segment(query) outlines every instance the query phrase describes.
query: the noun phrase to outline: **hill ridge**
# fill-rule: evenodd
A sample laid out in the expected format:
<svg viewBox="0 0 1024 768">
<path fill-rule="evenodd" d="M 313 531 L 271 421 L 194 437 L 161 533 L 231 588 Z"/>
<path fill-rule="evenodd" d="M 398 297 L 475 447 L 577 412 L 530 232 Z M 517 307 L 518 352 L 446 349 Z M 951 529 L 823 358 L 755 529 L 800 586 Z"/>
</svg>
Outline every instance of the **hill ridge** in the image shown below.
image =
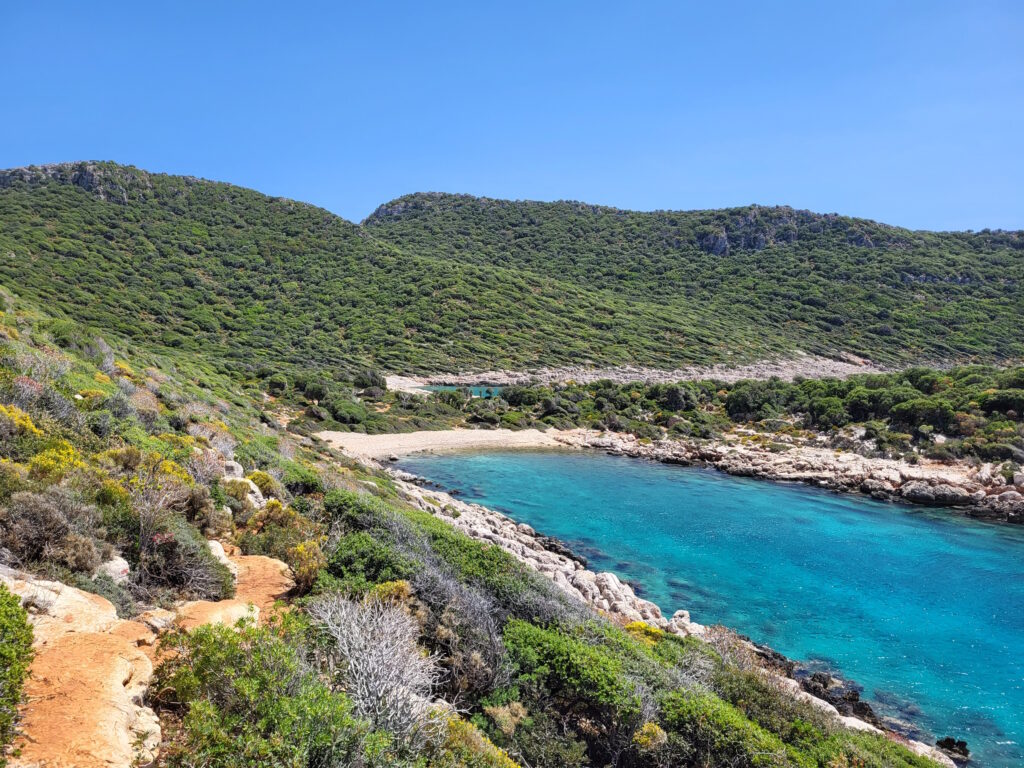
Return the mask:
<svg viewBox="0 0 1024 768">
<path fill-rule="evenodd" d="M 397 372 L 452 373 L 473 369 L 640 365 L 670 370 L 691 365 L 738 364 L 805 351 L 819 356 L 856 355 L 886 366 L 923 362 L 999 361 L 1024 356 L 1024 343 L 1015 329 L 1024 311 L 1024 233 L 932 233 L 785 207 L 756 206 L 696 212 L 634 212 L 582 203 L 517 202 L 442 193 L 419 193 L 395 199 L 357 225 L 322 208 L 222 182 L 154 173 L 108 161 L 27 166 L 0 174 L 0 286 L 78 322 L 165 350 L 180 350 L 248 371 L 265 363 L 334 368 L 373 365 Z"/>
</svg>

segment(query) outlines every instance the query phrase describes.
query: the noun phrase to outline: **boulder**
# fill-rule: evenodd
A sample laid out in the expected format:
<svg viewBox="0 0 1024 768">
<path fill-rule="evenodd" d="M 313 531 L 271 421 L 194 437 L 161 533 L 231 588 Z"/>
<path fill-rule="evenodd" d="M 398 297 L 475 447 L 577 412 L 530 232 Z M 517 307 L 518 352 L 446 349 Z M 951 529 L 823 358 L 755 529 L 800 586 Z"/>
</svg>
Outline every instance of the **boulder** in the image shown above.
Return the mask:
<svg viewBox="0 0 1024 768">
<path fill-rule="evenodd" d="M 244 471 L 241 465 L 237 462 L 229 460 L 224 463 L 224 477 L 235 479 L 240 479 L 244 477 Z"/>
<path fill-rule="evenodd" d="M 216 540 L 209 540 L 207 543 L 211 554 L 231 572 L 233 578 L 237 581 L 238 573 L 238 568 L 234 561 L 229 559 L 222 544 Z"/>
<path fill-rule="evenodd" d="M 103 563 L 98 567 L 92 578 L 102 575 L 109 577 L 116 584 L 123 584 L 128 580 L 130 573 L 130 565 L 123 557 L 117 556 Z"/>
<path fill-rule="evenodd" d="M 900 489 L 900 493 L 903 498 L 916 503 L 948 506 L 969 504 L 972 500 L 970 494 L 964 489 L 960 487 L 942 483 L 931 485 L 924 481 L 918 480 L 912 480 L 903 484 Z"/>
</svg>

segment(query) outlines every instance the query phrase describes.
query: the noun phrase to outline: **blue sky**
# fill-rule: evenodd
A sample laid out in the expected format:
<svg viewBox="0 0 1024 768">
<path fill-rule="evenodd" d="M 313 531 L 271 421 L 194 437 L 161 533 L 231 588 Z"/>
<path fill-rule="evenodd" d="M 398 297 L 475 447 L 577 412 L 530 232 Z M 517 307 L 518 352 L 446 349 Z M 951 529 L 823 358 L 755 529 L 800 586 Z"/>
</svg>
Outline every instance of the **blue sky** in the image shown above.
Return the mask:
<svg viewBox="0 0 1024 768">
<path fill-rule="evenodd" d="M 627 208 L 709 208 L 752 203 L 790 205 L 930 229 L 1024 228 L 1024 2 L 605 3 L 601 2 L 269 3 L 245 2 L 69 3 L 6 0 L 0 8 L 5 63 L 1 69 L 0 167 L 80 159 L 110 159 L 154 170 L 224 180 L 323 206 L 358 221 L 383 202 L 408 192 L 434 190 L 521 199 L 575 199 Z"/>
</svg>

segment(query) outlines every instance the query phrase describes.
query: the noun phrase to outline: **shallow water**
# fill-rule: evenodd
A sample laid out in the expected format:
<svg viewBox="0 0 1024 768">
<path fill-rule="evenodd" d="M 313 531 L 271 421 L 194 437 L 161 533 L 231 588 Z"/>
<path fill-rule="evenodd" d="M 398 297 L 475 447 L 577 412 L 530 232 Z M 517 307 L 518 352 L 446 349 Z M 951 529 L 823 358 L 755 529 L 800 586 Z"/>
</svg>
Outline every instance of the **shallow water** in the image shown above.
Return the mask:
<svg viewBox="0 0 1024 768">
<path fill-rule="evenodd" d="M 450 391 L 455 391 L 461 389 L 468 389 L 472 397 L 477 397 L 486 398 L 499 396 L 505 387 L 499 386 L 475 386 L 463 387 L 451 385 L 422 385 L 422 389 L 433 392 Z"/>
<path fill-rule="evenodd" d="M 1024 529 L 972 521 L 951 512 L 890 504 L 798 486 L 731 477 L 717 472 L 588 453 L 512 452 L 408 457 L 400 466 L 561 539 L 589 558 L 593 570 L 611 570 L 638 587 L 638 593 L 658 604 L 666 615 L 685 607 L 696 622 L 725 624 L 793 658 L 827 667 L 865 686 L 864 697 L 882 714 L 912 720 L 935 736 L 953 735 L 966 740 L 979 764 L 999 768 L 1024 764 Z"/>
</svg>

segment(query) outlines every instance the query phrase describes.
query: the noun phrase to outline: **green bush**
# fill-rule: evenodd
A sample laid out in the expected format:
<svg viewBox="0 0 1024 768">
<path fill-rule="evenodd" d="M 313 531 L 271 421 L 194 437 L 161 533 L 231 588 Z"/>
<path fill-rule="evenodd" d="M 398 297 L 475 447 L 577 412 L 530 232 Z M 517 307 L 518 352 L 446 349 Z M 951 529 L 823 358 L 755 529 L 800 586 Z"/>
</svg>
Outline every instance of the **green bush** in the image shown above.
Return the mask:
<svg viewBox="0 0 1024 768">
<path fill-rule="evenodd" d="M 744 717 L 735 707 L 710 694 L 692 693 L 678 691 L 667 694 L 662 703 L 662 718 L 667 731 L 674 764 L 697 765 L 728 765 L 732 768 L 777 768 L 791 764 L 786 747 L 780 739 Z"/>
<path fill-rule="evenodd" d="M 32 629 L 28 622 L 27 615 L 18 598 L 9 592 L 5 585 L 0 584 L 0 768 L 6 764 L 5 749 L 14 739 L 17 709 L 21 700 L 22 688 L 32 656 Z"/>
<path fill-rule="evenodd" d="M 289 492 L 295 495 L 304 495 L 314 493 L 322 493 L 324 489 L 323 481 L 318 472 L 311 467 L 292 461 L 283 461 L 282 465 L 283 471 L 281 482 Z"/>
<path fill-rule="evenodd" d="M 580 715 L 601 720 L 625 721 L 639 717 L 640 701 L 634 686 L 624 676 L 621 661 L 604 648 L 588 644 L 556 629 L 545 629 L 520 620 L 512 620 L 506 625 L 504 636 L 510 658 L 518 668 L 520 685 L 534 685 L 543 695 L 552 695 L 561 699 L 568 710 L 581 710 Z"/>
<path fill-rule="evenodd" d="M 412 575 L 415 569 L 415 564 L 385 541 L 380 540 L 363 531 L 347 534 L 338 542 L 337 547 L 330 557 L 327 566 L 328 573 L 338 580 L 331 585 L 344 590 L 356 593 L 363 593 L 376 584 L 407 579 Z"/>
<path fill-rule="evenodd" d="M 367 749 L 379 747 L 380 735 L 376 735 L 376 747 L 367 725 L 353 718 L 347 697 L 333 692 L 306 663 L 289 627 L 257 627 L 247 623 L 239 629 L 207 624 L 190 633 L 178 632 L 161 641 L 173 654 L 158 668 L 156 690 L 161 691 L 160 700 L 181 709 L 181 735 L 166 758 L 170 766 L 204 765 L 237 768 L 272 765 L 315 768 L 322 766 L 361 764 Z"/>
</svg>

